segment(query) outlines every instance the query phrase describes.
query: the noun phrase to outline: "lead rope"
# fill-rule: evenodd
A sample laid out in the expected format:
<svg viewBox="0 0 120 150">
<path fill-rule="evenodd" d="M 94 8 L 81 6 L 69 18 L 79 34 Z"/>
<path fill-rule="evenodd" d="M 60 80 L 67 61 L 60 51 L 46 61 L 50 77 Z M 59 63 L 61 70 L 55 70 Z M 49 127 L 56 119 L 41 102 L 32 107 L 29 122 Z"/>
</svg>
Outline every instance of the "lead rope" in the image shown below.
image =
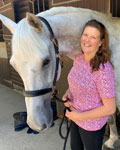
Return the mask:
<svg viewBox="0 0 120 150">
<path fill-rule="evenodd" d="M 66 149 L 66 146 L 68 138 L 72 123 L 72 122 L 71 120 L 69 125 L 69 122 L 66 116 L 65 117 L 66 110 L 71 111 L 69 107 L 65 107 L 62 120 L 61 121 L 59 128 L 59 134 L 61 138 L 65 140 L 64 142 L 63 149 L 64 150 Z M 53 99 L 54 98 L 61 103 L 65 103 L 69 101 L 69 98 L 64 101 L 60 99 L 56 96 L 57 94 L 57 90 L 55 89 L 53 94 L 52 95 Z M 65 120 L 66 124 L 66 132 L 67 130 L 66 136 L 63 136 L 62 131 L 62 127 Z"/>
<path fill-rule="evenodd" d="M 72 122 L 71 120 L 69 125 L 68 121 L 69 122 L 66 116 L 65 117 L 66 110 L 72 111 L 69 109 L 71 108 L 66 107 L 64 110 L 64 114 L 61 122 L 59 128 L 59 134 L 61 138 L 65 140 L 64 142 L 63 149 L 64 150 L 66 149 L 66 146 L 68 138 L 70 131 L 72 123 Z M 65 120 L 66 124 L 66 132 L 67 130 L 66 136 L 63 136 L 62 131 L 62 126 Z"/>
</svg>

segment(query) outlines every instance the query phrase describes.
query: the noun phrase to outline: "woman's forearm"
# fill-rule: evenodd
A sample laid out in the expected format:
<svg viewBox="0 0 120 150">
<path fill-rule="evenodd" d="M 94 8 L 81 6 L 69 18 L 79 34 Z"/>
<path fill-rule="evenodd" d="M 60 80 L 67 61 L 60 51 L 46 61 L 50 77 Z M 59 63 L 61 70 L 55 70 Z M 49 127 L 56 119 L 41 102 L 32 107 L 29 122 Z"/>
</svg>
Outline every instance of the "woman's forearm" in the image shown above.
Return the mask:
<svg viewBox="0 0 120 150">
<path fill-rule="evenodd" d="M 67 110 L 66 115 L 69 119 L 70 119 L 74 121 L 84 120 L 93 119 L 99 118 L 101 117 L 108 116 L 114 113 L 116 109 L 116 103 L 115 98 L 111 98 L 113 99 L 104 99 L 103 103 L 104 101 L 104 104 L 103 105 L 94 109 L 84 112 L 79 112 L 73 109 L 73 111 L 69 112 Z"/>
<path fill-rule="evenodd" d="M 81 112 L 83 113 L 78 114 L 78 118 L 81 120 L 94 119 L 106 116 L 112 115 L 114 112 L 114 110 L 112 108 L 110 109 L 111 108 L 107 109 L 106 108 L 103 104 L 103 106 L 101 106 L 92 110 L 85 112 Z"/>
</svg>

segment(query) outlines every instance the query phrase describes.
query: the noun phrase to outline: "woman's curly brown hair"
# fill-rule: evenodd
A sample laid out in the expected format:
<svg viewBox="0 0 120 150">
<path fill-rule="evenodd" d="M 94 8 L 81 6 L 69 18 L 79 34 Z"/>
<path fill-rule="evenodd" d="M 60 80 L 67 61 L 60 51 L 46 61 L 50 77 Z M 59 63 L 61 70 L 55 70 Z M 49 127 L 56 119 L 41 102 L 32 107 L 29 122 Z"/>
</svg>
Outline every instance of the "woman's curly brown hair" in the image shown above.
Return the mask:
<svg viewBox="0 0 120 150">
<path fill-rule="evenodd" d="M 98 71 L 100 66 L 100 64 L 102 64 L 104 68 L 104 64 L 108 61 L 111 63 L 110 59 L 111 55 L 111 52 L 109 46 L 109 39 L 107 31 L 104 25 L 96 20 L 91 20 L 87 22 L 84 27 L 83 32 L 87 26 L 95 27 L 95 28 L 99 30 L 100 34 L 100 40 L 101 40 L 103 41 L 101 47 L 100 45 L 99 49 L 96 54 L 90 61 L 90 65 L 92 69 L 92 71 Z"/>
</svg>

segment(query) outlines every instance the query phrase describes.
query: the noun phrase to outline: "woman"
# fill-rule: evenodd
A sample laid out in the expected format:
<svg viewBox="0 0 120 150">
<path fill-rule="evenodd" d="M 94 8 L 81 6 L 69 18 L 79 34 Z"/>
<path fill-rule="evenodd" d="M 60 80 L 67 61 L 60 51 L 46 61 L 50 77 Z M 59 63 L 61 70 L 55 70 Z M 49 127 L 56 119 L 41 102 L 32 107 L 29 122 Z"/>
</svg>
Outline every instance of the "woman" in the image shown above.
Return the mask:
<svg viewBox="0 0 120 150">
<path fill-rule="evenodd" d="M 72 112 L 66 111 L 66 116 L 72 121 L 71 134 L 71 150 L 84 150 L 84 148 L 87 150 L 102 150 L 102 143 L 103 137 L 105 130 L 106 122 L 108 121 L 109 115 L 115 113 L 116 107 L 115 93 L 114 80 L 114 74 L 112 65 L 110 61 L 109 41 L 107 32 L 103 24 L 95 20 L 91 20 L 86 23 L 82 33 L 80 41 L 81 43 L 82 54 L 79 55 L 74 58 L 74 63 L 72 68 L 68 76 L 69 89 L 66 92 L 63 97 L 63 101 L 69 98 L 71 100 L 64 105 L 71 108 Z"/>
</svg>

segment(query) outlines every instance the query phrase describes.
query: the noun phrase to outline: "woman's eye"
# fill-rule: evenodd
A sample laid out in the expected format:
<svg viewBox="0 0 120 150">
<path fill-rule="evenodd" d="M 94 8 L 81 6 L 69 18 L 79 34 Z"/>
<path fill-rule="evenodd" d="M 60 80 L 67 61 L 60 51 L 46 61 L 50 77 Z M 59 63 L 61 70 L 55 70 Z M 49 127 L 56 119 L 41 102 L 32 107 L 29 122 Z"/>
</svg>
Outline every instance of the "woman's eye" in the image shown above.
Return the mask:
<svg viewBox="0 0 120 150">
<path fill-rule="evenodd" d="M 50 63 L 50 59 L 48 58 L 43 61 L 43 66 L 42 64 L 43 67 L 48 65 Z"/>
<path fill-rule="evenodd" d="M 87 37 L 87 34 L 83 34 L 83 36 Z"/>
<path fill-rule="evenodd" d="M 91 37 L 91 39 L 96 39 L 96 37 Z"/>
</svg>

